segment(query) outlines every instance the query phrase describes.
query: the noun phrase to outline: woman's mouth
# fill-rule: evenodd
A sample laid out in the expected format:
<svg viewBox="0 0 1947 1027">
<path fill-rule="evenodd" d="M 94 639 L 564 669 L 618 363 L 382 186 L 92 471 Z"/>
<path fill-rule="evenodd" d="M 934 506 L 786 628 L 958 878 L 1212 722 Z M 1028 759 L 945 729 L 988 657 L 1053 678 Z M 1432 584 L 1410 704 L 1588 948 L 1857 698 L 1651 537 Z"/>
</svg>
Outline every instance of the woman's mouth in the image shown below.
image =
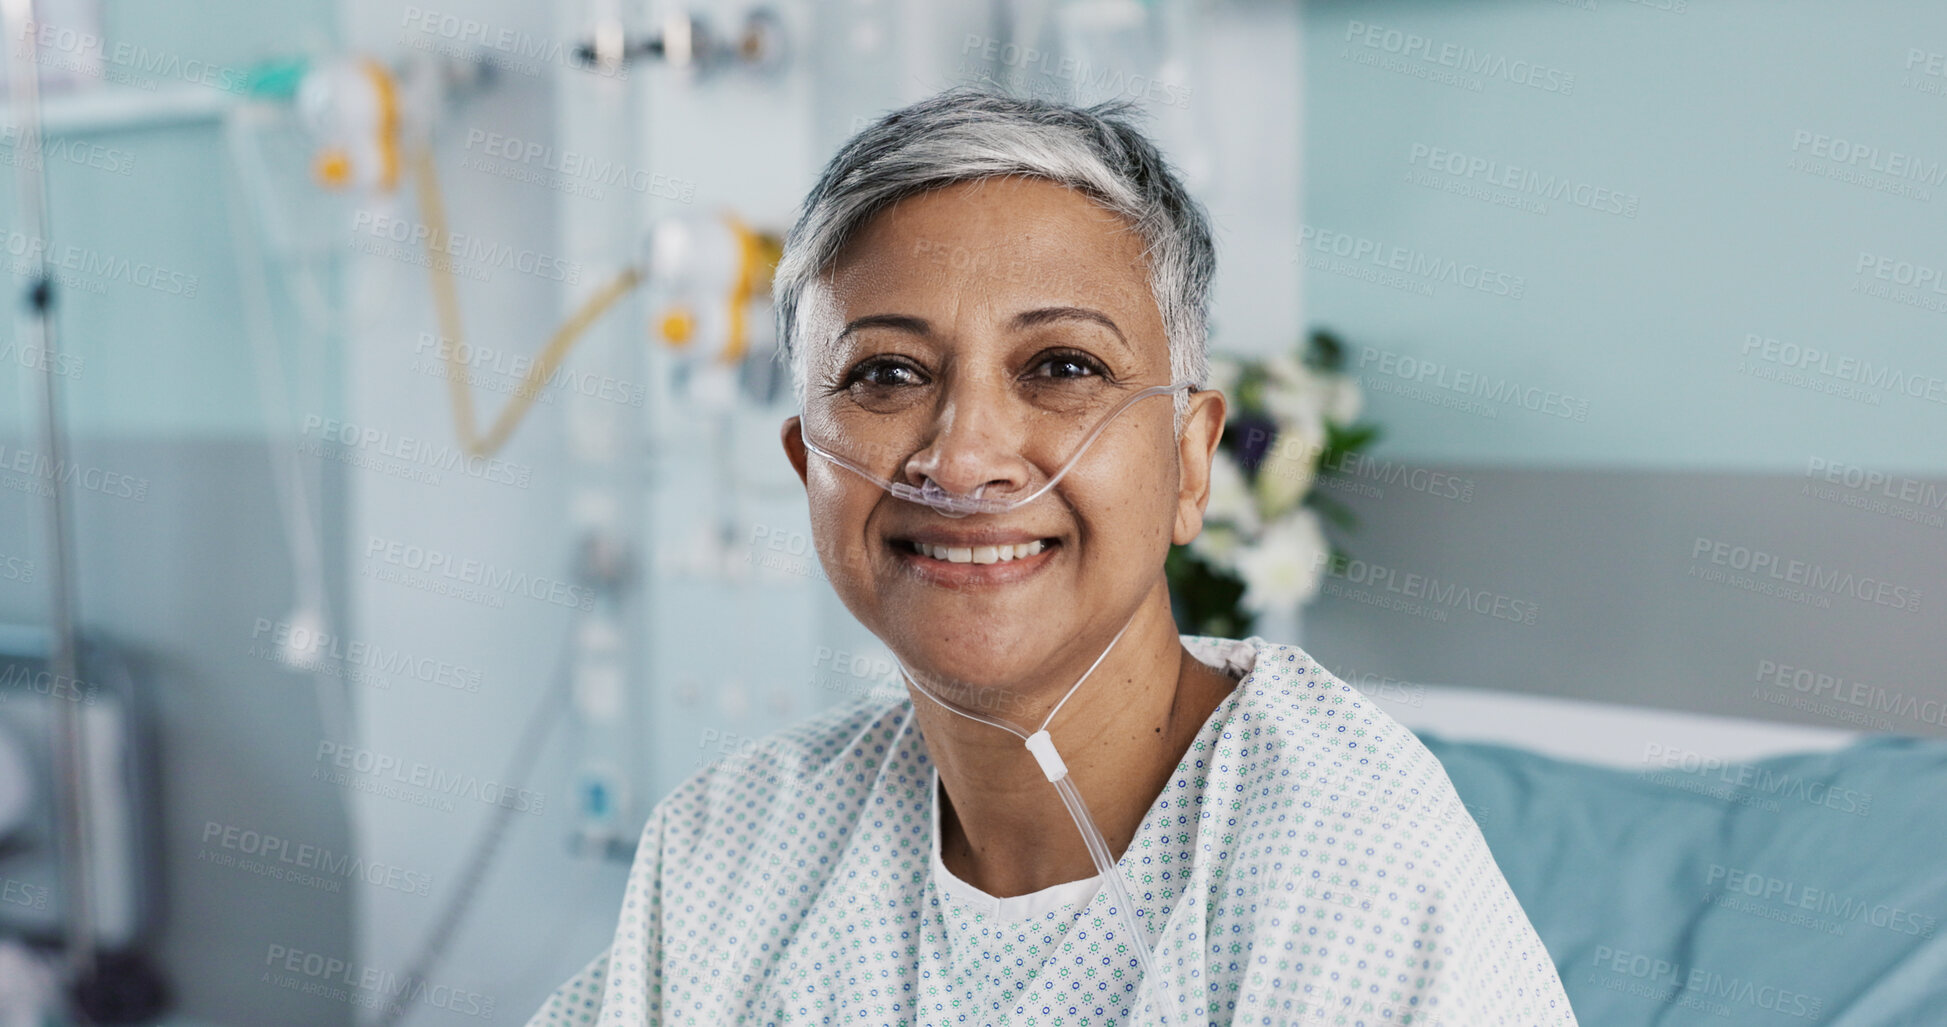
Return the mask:
<svg viewBox="0 0 1947 1027">
<path fill-rule="evenodd" d="M 891 546 L 900 563 L 920 578 L 934 584 L 955 588 L 1010 584 L 1025 579 L 1047 566 L 1061 549 L 1061 540 L 1051 538 L 990 542 L 971 540 L 928 541 L 908 538 L 891 540 Z"/>
<path fill-rule="evenodd" d="M 1040 553 L 1046 547 L 1043 539 L 1014 545 L 953 546 L 918 542 L 907 542 L 913 551 L 933 559 L 958 564 L 991 564 L 1008 562 Z"/>
</svg>

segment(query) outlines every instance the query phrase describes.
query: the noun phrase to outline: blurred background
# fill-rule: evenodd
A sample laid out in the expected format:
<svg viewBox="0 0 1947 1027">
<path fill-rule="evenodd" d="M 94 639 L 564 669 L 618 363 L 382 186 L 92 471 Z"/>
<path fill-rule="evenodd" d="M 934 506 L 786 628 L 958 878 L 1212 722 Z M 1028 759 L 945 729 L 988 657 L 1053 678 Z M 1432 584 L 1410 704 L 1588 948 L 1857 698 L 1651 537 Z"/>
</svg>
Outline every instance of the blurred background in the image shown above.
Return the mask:
<svg viewBox="0 0 1947 1027">
<path fill-rule="evenodd" d="M 1245 402 L 1227 450 L 1240 473 L 1211 542 L 1173 573 L 1208 625 L 1295 643 L 1413 726 L 1655 777 L 1875 738 L 1947 736 L 1947 349 L 1947 9 L 1917 0 L 1844 5 L 1742 1 L 792 0 L 666 4 L 634 0 L 215 0 L 194 5 L 6 0 L 0 426 L 0 1024 L 35 1024 L 54 989 L 99 1021 L 210 1025 L 519 1022 L 609 939 L 637 832 L 651 805 L 681 779 L 828 705 L 899 687 L 890 656 L 830 594 L 776 429 L 792 411 L 765 296 L 779 238 L 823 161 L 872 117 L 957 83 L 1084 103 L 1125 96 L 1214 218 L 1220 255 L 1210 343 Z M 1644 1022 L 1689 1022 L 1675 992 L 1613 958 L 1655 949 L 1612 924 L 1556 941 L 1487 818 L 1481 820 L 1578 1003 L 1611 1001 Z M 1709 855 L 1685 902 L 1737 880 L 1810 880 Z M 1899 942 L 1931 939 L 1941 886 L 1905 894 Z M 1748 914 L 1793 952 L 1839 952 L 1834 934 Z M 1926 835 L 1884 798 L 1870 825 L 1922 845 Z M 1831 982 L 1821 1008 L 1871 1011 Z M 1514 798 L 1489 810 L 1512 832 Z"/>
</svg>

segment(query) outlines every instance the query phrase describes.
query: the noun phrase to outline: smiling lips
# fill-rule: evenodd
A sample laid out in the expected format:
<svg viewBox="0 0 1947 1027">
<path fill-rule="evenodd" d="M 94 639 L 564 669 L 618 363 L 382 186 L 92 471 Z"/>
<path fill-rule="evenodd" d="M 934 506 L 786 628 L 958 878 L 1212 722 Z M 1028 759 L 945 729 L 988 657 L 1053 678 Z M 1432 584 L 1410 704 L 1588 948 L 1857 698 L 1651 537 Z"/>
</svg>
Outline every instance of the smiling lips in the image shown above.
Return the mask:
<svg viewBox="0 0 1947 1027">
<path fill-rule="evenodd" d="M 1036 538 L 1024 532 L 991 530 L 963 532 L 927 531 L 922 538 L 898 537 L 889 540 L 902 561 L 923 580 L 953 588 L 996 586 L 1022 581 L 1040 571 L 1061 549 L 1061 540 L 1050 537 Z"/>
<path fill-rule="evenodd" d="M 1043 550 L 1044 544 L 1040 539 L 1026 543 L 1011 545 L 953 546 L 916 542 L 910 543 L 918 553 L 936 560 L 959 564 L 971 563 L 978 564 L 1003 563 L 1035 555 Z"/>
</svg>

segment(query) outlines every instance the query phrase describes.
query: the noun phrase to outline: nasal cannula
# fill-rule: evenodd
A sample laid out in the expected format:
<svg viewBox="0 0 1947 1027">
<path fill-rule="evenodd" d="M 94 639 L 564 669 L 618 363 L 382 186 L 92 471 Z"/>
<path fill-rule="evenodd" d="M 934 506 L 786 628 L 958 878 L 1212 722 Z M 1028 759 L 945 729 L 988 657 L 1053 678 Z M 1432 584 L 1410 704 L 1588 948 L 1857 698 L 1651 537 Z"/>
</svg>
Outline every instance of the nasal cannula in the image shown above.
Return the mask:
<svg viewBox="0 0 1947 1027">
<path fill-rule="evenodd" d="M 1134 613 L 1095 660 L 1047 715 L 1032 735 L 1002 721 L 958 708 L 919 683 L 900 660 L 901 675 L 919 692 L 951 712 L 1007 731 L 1023 739 L 1048 781 L 1053 784 L 1076 825 L 1136 951 L 1145 985 L 1154 980 L 1165 1001 L 1164 1023 L 1189 1024 L 1180 1014 L 1174 992 L 1163 982 L 1155 980 L 1153 957 L 1125 884 L 1103 838 L 1054 745 L 1047 727 L 1059 710 L 1107 656 L 1135 620 Z M 982 498 L 983 484 L 970 494 L 949 493 L 929 478 L 919 487 L 887 480 L 858 464 L 805 440 L 807 449 L 881 487 L 896 498 L 924 505 L 947 517 L 963 517 L 973 513 L 1005 513 L 1045 495 L 1073 468 L 1114 418 L 1140 400 L 1193 387 L 1188 382 L 1148 388 L 1133 394 L 1102 418 L 1069 459 L 1043 485 L 1017 499 Z"/>
</svg>

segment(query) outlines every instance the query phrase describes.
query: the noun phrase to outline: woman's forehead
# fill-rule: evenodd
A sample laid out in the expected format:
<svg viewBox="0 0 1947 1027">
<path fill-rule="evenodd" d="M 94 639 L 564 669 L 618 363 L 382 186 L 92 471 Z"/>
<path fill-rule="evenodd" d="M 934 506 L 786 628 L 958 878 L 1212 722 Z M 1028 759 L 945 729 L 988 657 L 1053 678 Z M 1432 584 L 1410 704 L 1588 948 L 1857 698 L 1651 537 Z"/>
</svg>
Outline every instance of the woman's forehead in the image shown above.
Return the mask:
<svg viewBox="0 0 1947 1027">
<path fill-rule="evenodd" d="M 833 314 L 842 320 L 893 306 L 912 312 L 958 308 L 971 303 L 993 306 L 995 314 L 1011 317 L 1020 310 L 1066 305 L 1102 309 L 1133 335 L 1160 330 L 1142 238 L 1124 219 L 1075 190 L 1041 179 L 1011 178 L 959 183 L 905 198 L 870 220 L 833 262 L 829 276 Z"/>
</svg>

